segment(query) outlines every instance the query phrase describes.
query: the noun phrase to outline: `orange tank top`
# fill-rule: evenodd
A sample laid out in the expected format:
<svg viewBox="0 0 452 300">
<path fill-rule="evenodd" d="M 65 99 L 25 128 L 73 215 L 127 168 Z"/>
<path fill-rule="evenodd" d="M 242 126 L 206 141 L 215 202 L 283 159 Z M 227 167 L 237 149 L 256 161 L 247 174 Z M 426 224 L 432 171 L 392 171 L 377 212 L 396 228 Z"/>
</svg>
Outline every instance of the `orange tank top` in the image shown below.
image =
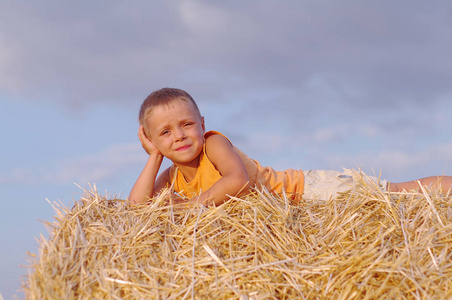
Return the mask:
<svg viewBox="0 0 452 300">
<path fill-rule="evenodd" d="M 290 169 L 283 171 L 276 171 L 269 167 L 262 167 L 259 162 L 250 158 L 233 145 L 235 151 L 237 152 L 245 166 L 250 180 L 250 185 L 260 189 L 264 187 L 269 191 L 280 195 L 284 192 L 291 201 L 295 204 L 300 200 L 304 189 L 304 176 L 302 170 L 296 170 Z M 208 189 L 222 177 L 219 172 L 208 158 L 206 154 L 206 143 L 204 143 L 203 150 L 200 155 L 198 168 L 194 180 L 187 182 L 182 173 L 173 165 L 170 169 L 170 178 L 173 178 L 173 185 L 174 191 L 190 198 L 197 196 Z M 215 134 L 224 135 L 215 131 L 209 131 L 204 134 L 206 140 L 211 135 Z"/>
</svg>

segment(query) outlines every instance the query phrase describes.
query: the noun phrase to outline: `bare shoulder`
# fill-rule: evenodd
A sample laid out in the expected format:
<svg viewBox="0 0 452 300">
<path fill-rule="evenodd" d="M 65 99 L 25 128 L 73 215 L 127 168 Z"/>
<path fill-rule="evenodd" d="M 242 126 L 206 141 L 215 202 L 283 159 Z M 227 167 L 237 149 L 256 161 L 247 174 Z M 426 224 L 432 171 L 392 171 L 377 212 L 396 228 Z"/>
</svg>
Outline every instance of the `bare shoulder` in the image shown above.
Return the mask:
<svg viewBox="0 0 452 300">
<path fill-rule="evenodd" d="M 206 154 L 209 159 L 222 176 L 222 179 L 227 178 L 237 184 L 237 191 L 242 189 L 245 184 L 250 180 L 245 166 L 241 158 L 228 138 L 220 134 L 215 134 L 210 136 L 206 137 Z"/>
<path fill-rule="evenodd" d="M 220 134 L 212 134 L 208 136 L 207 136 L 205 141 L 206 145 L 206 151 L 208 155 L 208 156 L 213 155 L 214 155 L 219 152 L 226 151 L 233 149 L 233 147 L 230 141 L 224 136 Z"/>
<path fill-rule="evenodd" d="M 243 162 L 232 144 L 229 139 L 224 136 L 220 134 L 213 134 L 206 137 L 206 154 L 209 159 L 220 172 L 220 173 L 225 174 L 227 169 L 242 169 Z"/>
</svg>

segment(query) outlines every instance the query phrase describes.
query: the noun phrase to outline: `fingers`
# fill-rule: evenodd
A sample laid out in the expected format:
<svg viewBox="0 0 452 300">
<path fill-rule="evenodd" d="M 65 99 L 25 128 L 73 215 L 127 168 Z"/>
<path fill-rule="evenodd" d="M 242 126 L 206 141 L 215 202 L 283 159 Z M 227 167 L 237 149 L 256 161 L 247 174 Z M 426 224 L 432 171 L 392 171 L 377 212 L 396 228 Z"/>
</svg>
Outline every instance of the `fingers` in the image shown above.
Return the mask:
<svg viewBox="0 0 452 300">
<path fill-rule="evenodd" d="M 138 134 L 138 136 L 140 140 L 140 141 L 144 142 L 142 141 L 148 138 L 147 137 L 145 133 L 144 128 L 141 124 L 139 127 Z"/>
<path fill-rule="evenodd" d="M 145 133 L 144 128 L 141 124 L 138 131 L 138 136 L 144 150 L 149 154 L 151 154 L 151 152 L 155 151 L 155 148 L 151 141 L 148 139 Z"/>
</svg>

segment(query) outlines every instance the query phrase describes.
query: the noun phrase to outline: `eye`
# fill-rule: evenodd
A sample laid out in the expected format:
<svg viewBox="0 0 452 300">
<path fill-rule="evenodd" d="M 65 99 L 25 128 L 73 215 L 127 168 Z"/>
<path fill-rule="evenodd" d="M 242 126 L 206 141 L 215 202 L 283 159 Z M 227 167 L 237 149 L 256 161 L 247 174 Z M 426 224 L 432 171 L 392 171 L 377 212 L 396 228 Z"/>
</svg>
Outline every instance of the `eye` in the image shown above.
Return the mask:
<svg viewBox="0 0 452 300">
<path fill-rule="evenodd" d="M 168 130 L 163 130 L 160 135 L 162 136 L 165 135 L 169 134 L 171 132 Z"/>
<path fill-rule="evenodd" d="M 184 124 L 185 128 L 186 127 L 190 126 L 194 124 L 193 122 L 187 122 L 185 123 Z"/>
</svg>

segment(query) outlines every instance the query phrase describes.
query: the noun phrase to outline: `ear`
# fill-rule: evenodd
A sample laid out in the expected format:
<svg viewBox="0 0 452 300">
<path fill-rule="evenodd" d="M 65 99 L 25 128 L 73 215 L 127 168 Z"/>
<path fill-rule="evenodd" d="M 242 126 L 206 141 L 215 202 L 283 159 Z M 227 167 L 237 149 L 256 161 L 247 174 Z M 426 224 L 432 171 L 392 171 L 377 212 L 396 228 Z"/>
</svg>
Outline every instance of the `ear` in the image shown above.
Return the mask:
<svg viewBox="0 0 452 300">
<path fill-rule="evenodd" d="M 205 132 L 205 125 L 204 118 L 205 117 L 201 116 L 201 124 L 203 132 L 204 134 Z"/>
</svg>

